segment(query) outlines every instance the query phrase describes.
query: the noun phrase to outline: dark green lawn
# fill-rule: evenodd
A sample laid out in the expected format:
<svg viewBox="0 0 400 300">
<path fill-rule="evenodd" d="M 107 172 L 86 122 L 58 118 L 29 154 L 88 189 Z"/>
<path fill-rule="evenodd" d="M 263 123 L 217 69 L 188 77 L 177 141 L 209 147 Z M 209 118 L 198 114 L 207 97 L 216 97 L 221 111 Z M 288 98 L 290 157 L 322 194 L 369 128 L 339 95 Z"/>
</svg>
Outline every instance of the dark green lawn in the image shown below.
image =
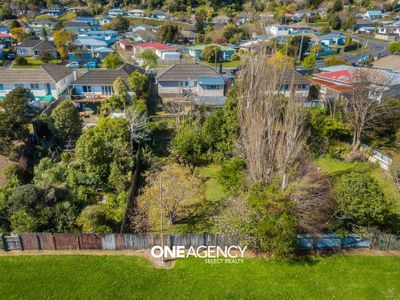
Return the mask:
<svg viewBox="0 0 400 300">
<path fill-rule="evenodd" d="M 128 256 L 17 256 L 13 257 L 0 257 L 0 299 L 153 299 L 400 299 L 400 257 L 339 256 L 324 258 L 317 258 L 306 261 L 294 263 L 271 261 L 256 259 L 246 259 L 244 264 L 228 264 L 210 265 L 199 259 L 191 259 L 179 260 L 173 270 L 156 269 L 143 258 Z"/>
</svg>

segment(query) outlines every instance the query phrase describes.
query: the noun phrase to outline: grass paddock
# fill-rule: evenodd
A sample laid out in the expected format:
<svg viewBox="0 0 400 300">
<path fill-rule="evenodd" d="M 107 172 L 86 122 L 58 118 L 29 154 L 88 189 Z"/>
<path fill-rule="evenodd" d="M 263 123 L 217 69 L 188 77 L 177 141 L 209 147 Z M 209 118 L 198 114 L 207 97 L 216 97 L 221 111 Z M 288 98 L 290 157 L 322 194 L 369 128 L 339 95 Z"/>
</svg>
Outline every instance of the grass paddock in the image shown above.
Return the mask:
<svg viewBox="0 0 400 300">
<path fill-rule="evenodd" d="M 400 257 L 390 256 L 345 256 L 319 257 L 293 262 L 266 260 L 255 258 L 246 258 L 243 264 L 207 264 L 201 259 L 182 259 L 177 261 L 175 267 L 169 270 L 154 268 L 149 261 L 141 257 L 127 256 L 42 255 L 44 256 L 0 256 L 0 293 L 3 299 L 158 299 L 336 299 L 398 299 L 400 295 Z"/>
</svg>

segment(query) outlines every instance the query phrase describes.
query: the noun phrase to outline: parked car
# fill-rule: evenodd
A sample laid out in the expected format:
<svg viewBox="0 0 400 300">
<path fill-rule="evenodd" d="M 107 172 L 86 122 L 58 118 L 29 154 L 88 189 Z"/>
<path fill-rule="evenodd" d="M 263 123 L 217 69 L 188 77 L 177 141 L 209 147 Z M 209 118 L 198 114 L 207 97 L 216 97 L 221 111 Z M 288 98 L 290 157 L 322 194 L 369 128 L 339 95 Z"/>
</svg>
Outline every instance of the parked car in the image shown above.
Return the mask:
<svg viewBox="0 0 400 300">
<path fill-rule="evenodd" d="M 85 68 L 97 68 L 97 66 L 96 62 L 92 61 L 93 62 L 89 62 L 83 65 L 82 67 Z"/>
<path fill-rule="evenodd" d="M 7 56 L 7 60 L 14 60 L 15 58 L 15 54 L 13 53 L 8 53 Z"/>
<path fill-rule="evenodd" d="M 369 56 L 363 56 L 365 57 L 360 58 L 358 62 L 361 63 L 368 62 L 369 60 Z"/>
<path fill-rule="evenodd" d="M 80 66 L 79 62 L 75 61 L 73 61 L 69 63 L 66 65 L 66 67 L 71 68 L 79 68 Z"/>
</svg>

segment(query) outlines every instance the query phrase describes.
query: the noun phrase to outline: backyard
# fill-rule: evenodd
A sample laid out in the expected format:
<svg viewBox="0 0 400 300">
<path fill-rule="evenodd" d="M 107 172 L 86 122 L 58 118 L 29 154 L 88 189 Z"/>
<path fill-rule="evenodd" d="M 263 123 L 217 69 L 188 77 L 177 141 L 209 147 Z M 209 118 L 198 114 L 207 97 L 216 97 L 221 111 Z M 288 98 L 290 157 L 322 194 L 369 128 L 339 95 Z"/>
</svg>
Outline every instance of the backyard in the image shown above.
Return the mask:
<svg viewBox="0 0 400 300">
<path fill-rule="evenodd" d="M 400 295 L 400 257 L 390 256 L 342 256 L 318 257 L 292 262 L 246 258 L 242 264 L 208 264 L 202 259 L 180 259 L 173 269 L 156 269 L 145 258 L 133 256 L 39 255 L 41 256 L 8 256 L 0 257 L 0 292 L 3 299 L 149 299 L 158 298 L 162 295 L 162 299 L 328 299 L 398 299 Z"/>
</svg>

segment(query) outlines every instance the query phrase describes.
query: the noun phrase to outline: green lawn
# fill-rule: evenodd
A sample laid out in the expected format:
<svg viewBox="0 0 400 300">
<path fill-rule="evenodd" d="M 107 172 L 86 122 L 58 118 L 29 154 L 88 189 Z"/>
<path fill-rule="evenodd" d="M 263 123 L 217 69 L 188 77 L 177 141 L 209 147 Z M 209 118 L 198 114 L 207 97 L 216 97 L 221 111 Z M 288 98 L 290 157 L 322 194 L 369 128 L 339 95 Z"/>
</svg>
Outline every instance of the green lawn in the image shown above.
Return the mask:
<svg viewBox="0 0 400 300">
<path fill-rule="evenodd" d="M 222 63 L 222 67 L 225 68 L 236 68 L 240 66 L 241 62 L 240 59 L 239 61 L 227 61 Z M 210 66 L 215 68 L 215 63 L 203 62 L 206 64 Z M 220 63 L 219 62 L 217 67 L 219 67 Z"/>
<path fill-rule="evenodd" d="M 205 192 L 206 200 L 211 201 L 219 201 L 223 199 L 226 195 L 226 194 L 217 179 L 218 173 L 221 167 L 218 165 L 214 164 L 203 167 L 202 167 L 197 170 L 198 177 L 199 176 L 205 180 Z"/>
<path fill-rule="evenodd" d="M 13 68 L 23 68 L 21 69 L 28 68 L 35 68 L 40 66 L 44 64 L 44 63 L 40 58 L 32 57 L 24 57 L 27 59 L 28 63 L 28 65 L 17 66 L 14 61 L 12 67 Z M 60 60 L 58 59 L 54 59 L 49 62 L 49 63 L 53 63 L 56 64 L 60 63 Z"/>
<path fill-rule="evenodd" d="M 374 41 L 384 43 L 388 43 L 389 45 L 390 41 L 385 40 L 376 38 L 365 34 L 359 34 L 358 37 L 365 39 L 371 40 Z"/>
<path fill-rule="evenodd" d="M 168 270 L 155 268 L 143 258 L 128 256 L 26 256 L 0 257 L 0 293 L 3 299 L 400 299 L 400 257 L 340 256 L 321 258 L 313 258 L 303 261 L 289 262 L 255 259 L 245 259 L 244 264 L 207 264 L 201 259 L 184 259 L 177 261 L 175 268 Z"/>
</svg>

